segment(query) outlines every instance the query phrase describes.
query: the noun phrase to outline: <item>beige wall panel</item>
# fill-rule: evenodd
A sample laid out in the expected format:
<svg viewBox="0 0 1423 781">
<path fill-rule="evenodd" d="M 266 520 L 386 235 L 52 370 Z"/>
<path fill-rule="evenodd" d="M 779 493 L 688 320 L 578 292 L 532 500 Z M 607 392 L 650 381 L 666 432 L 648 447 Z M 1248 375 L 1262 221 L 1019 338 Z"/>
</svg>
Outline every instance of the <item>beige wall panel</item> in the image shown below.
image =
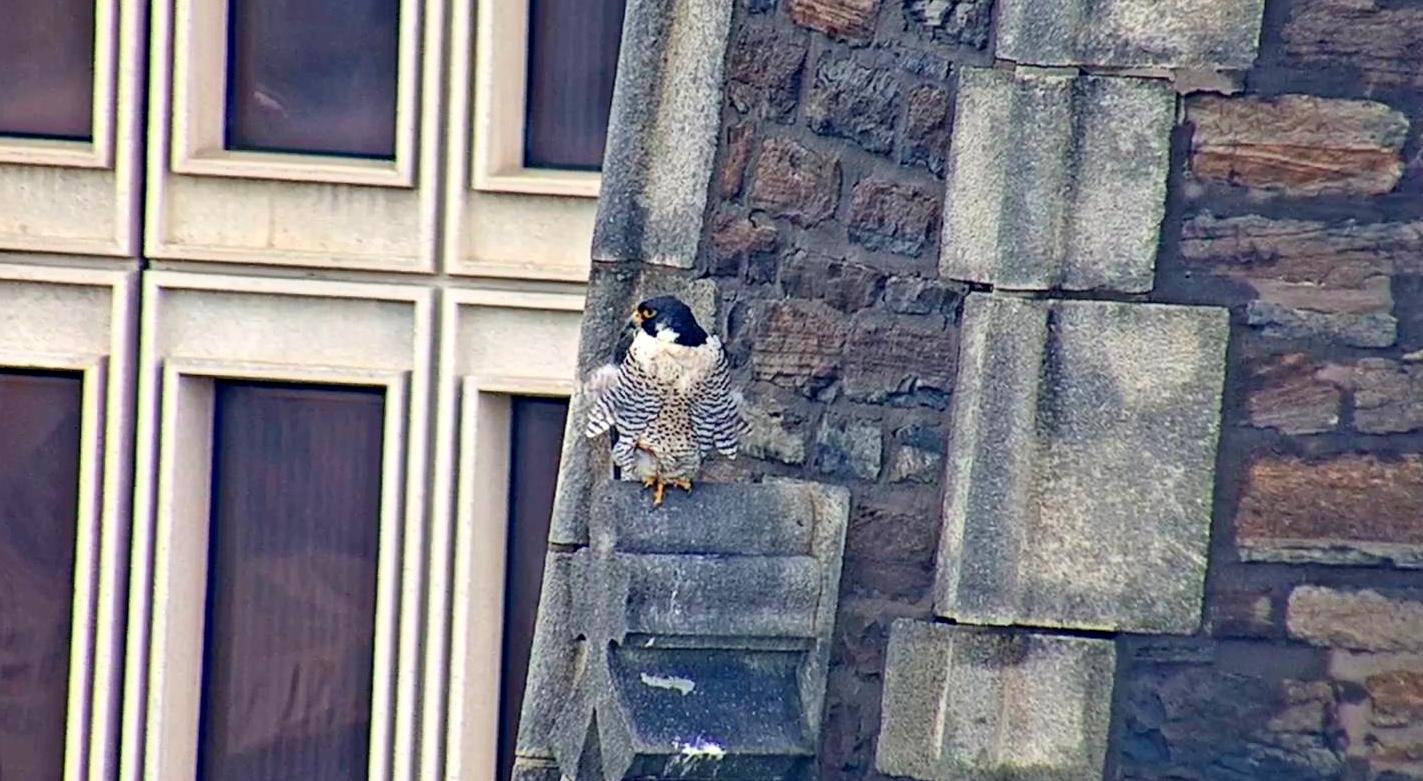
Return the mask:
<svg viewBox="0 0 1423 781">
<path fill-rule="evenodd" d="M 326 366 L 357 366 L 381 370 L 411 369 L 413 329 L 410 305 L 391 301 L 271 295 L 208 290 L 177 290 L 165 292 L 162 307 L 163 326 L 156 335 L 158 348 L 167 358 L 243 361 L 277 364 L 314 362 Z"/>
<path fill-rule="evenodd" d="M 104 355 L 110 351 L 112 328 L 110 313 L 114 303 L 114 289 L 106 286 L 69 284 L 40 281 L 9 280 L 0 281 L 0 351 L 60 354 Z"/>
<path fill-rule="evenodd" d="M 116 184 L 118 179 L 114 172 L 93 169 L 5 164 L 0 166 L 0 246 L 9 249 L 47 250 L 58 251 L 87 249 L 92 252 L 117 250 L 117 228 L 120 211 Z"/>
<path fill-rule="evenodd" d="M 581 311 L 555 311 L 472 306 L 462 308 L 458 331 L 457 369 L 461 375 L 484 377 L 525 377 L 573 379 L 576 371 L 578 339 Z"/>
<path fill-rule="evenodd" d="M 182 257 L 186 253 L 196 257 L 285 265 L 289 264 L 412 271 L 422 270 L 421 193 L 415 190 L 340 184 L 269 181 L 165 175 L 160 230 L 161 257 Z"/>
</svg>

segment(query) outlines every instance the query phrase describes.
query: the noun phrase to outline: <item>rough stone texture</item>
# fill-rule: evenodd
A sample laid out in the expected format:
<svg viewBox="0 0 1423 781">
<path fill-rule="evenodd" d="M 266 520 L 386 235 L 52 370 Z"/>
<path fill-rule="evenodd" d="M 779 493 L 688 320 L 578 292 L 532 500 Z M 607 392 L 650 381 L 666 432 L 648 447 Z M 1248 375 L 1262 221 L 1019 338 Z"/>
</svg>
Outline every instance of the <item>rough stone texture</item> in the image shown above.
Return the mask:
<svg viewBox="0 0 1423 781">
<path fill-rule="evenodd" d="M 937 613 L 964 622 L 1147 632 L 1193 632 L 1199 624 L 1209 531 L 1228 322 L 1224 310 L 1139 304 L 1034 301 L 975 295 L 966 302 L 936 599 Z"/>
<path fill-rule="evenodd" d="M 1187 118 L 1194 126 L 1190 158 L 1191 172 L 1195 177 L 1298 195 L 1343 194 L 1377 195 L 1393 190 L 1405 169 L 1400 154 L 1410 131 L 1407 117 L 1379 102 L 1323 99 L 1303 94 L 1261 98 L 1198 96 L 1187 102 Z"/>
<path fill-rule="evenodd" d="M 997 56 L 1020 63 L 1052 66 L 1091 65 L 1125 67 L 1202 68 L 1247 68 L 1253 64 L 1259 46 L 1264 0 L 1000 0 Z"/>
<path fill-rule="evenodd" d="M 885 280 L 881 273 L 868 266 L 799 251 L 783 260 L 780 278 L 781 285 L 788 295 L 801 299 L 816 300 L 843 312 L 853 312 L 869 306 L 878 298 Z"/>
<path fill-rule="evenodd" d="M 1316 586 L 1299 586 L 1290 593 L 1286 622 L 1290 636 L 1311 644 L 1365 651 L 1418 653 L 1423 650 L 1423 602 L 1419 594 L 1367 589 L 1348 591 Z"/>
<path fill-rule="evenodd" d="M 808 47 L 807 35 L 785 31 L 767 23 L 748 23 L 737 30 L 728 60 L 729 96 L 743 112 L 754 112 L 766 117 L 781 120 L 793 112 L 797 103 L 802 70 Z"/>
<path fill-rule="evenodd" d="M 950 155 L 940 271 L 946 277 L 1017 289 L 1107 289 L 1139 293 L 1151 289 L 1159 232 L 1164 210 L 1174 95 L 1166 84 L 1142 80 L 1021 71 L 961 69 L 954 134 Z"/>
<path fill-rule="evenodd" d="M 1331 725 L 1339 702 L 1335 688 L 1325 681 L 1287 679 L 1278 682 L 1244 672 L 1214 669 L 1203 665 L 1170 664 L 1139 673 L 1120 685 L 1129 687 L 1124 699 L 1121 777 L 1149 781 L 1170 781 L 1186 778 L 1214 781 L 1332 781 L 1343 778 L 1346 762 L 1344 741 Z"/>
<path fill-rule="evenodd" d="M 931 85 L 920 85 L 908 93 L 904 134 L 904 144 L 900 157 L 901 163 L 924 166 L 937 175 L 943 175 L 951 128 L 949 113 L 950 104 L 948 92 L 943 88 Z"/>
<path fill-rule="evenodd" d="M 756 334 L 751 353 L 752 377 L 785 387 L 794 388 L 811 397 L 838 378 L 848 329 L 844 318 L 821 303 L 793 300 L 763 304 L 756 312 Z"/>
<path fill-rule="evenodd" d="M 914 23 L 928 29 L 935 40 L 944 40 L 978 49 L 984 48 L 988 40 L 992 9 L 992 0 L 903 0 L 905 15 Z"/>
<path fill-rule="evenodd" d="M 946 285 L 937 281 L 915 277 L 892 277 L 886 283 L 884 293 L 884 303 L 893 311 L 905 314 L 951 313 L 955 305 L 963 297 L 964 287 L 955 285 Z"/>
<path fill-rule="evenodd" d="M 883 446 L 879 426 L 869 421 L 839 420 L 825 418 L 816 437 L 817 464 L 823 473 L 867 480 L 874 480 L 878 478 L 882 463 Z"/>
<path fill-rule="evenodd" d="M 1348 743 L 1348 755 L 1357 762 L 1363 762 L 1382 779 L 1410 780 L 1423 777 L 1423 742 L 1418 733 L 1419 720 L 1423 718 L 1423 656 L 1415 654 L 1376 654 L 1335 651 L 1330 654 L 1330 675 L 1366 695 L 1339 719 Z"/>
<path fill-rule="evenodd" d="M 842 56 L 828 50 L 818 61 L 804 101 L 804 113 L 810 127 L 818 134 L 852 140 L 868 151 L 887 154 L 893 146 L 897 118 L 900 112 L 900 93 L 898 83 L 891 70 L 864 65 L 851 56 Z"/>
<path fill-rule="evenodd" d="M 789 15 L 798 24 L 831 36 L 855 39 L 868 37 L 873 31 L 874 22 L 881 0 L 785 0 Z"/>
<path fill-rule="evenodd" d="M 844 389 L 849 398 L 859 401 L 890 404 L 894 406 L 926 406 L 942 409 L 947 407 L 948 392 L 954 382 L 957 344 L 947 327 L 926 327 L 915 321 L 884 316 L 857 318 L 847 339 L 843 364 Z"/>
<path fill-rule="evenodd" d="M 1346 455 L 1316 463 L 1294 458 L 1272 458 L 1257 460 L 1249 467 L 1236 516 L 1236 537 L 1242 559 L 1256 561 L 1308 562 L 1357 566 L 1386 564 L 1416 568 L 1423 567 L 1423 459 L 1414 456 L 1389 462 L 1370 455 Z"/>
<path fill-rule="evenodd" d="M 735 276 L 741 273 L 752 258 L 774 258 L 778 244 L 778 234 L 773 224 L 757 215 L 745 215 L 729 212 L 717 214 L 714 231 L 710 238 L 711 254 L 715 261 L 714 274 Z"/>
<path fill-rule="evenodd" d="M 1097 781 L 1103 774 L 1116 650 L 1110 641 L 994 631 L 901 620 L 893 624 L 886 663 L 886 677 L 876 767 L 882 773 L 935 781 L 1014 778 L 1029 781 Z"/>
<path fill-rule="evenodd" d="M 762 399 L 743 407 L 743 415 L 749 424 L 749 431 L 740 439 L 740 453 L 748 457 L 778 461 L 786 464 L 797 465 L 806 463 L 807 449 L 804 435 L 797 431 L 785 407 L 772 401 Z"/>
<path fill-rule="evenodd" d="M 927 191 L 890 180 L 871 177 L 857 182 L 852 189 L 847 222 L 851 239 L 867 248 L 909 255 L 918 255 L 930 240 L 931 231 L 939 223 L 939 211 L 937 199 Z"/>
<path fill-rule="evenodd" d="M 591 546 L 550 556 L 520 727 L 518 754 L 527 762 L 552 759 L 567 778 L 684 777 L 777 777 L 814 754 L 820 724 L 849 503 L 843 489 L 784 481 L 759 485 L 700 485 L 693 493 L 671 496 L 664 507 L 655 510 L 635 483 L 602 482 L 588 508 Z"/>
<path fill-rule="evenodd" d="M 628 0 L 618 65 L 619 77 L 610 113 L 598 211 L 592 244 L 592 258 L 605 261 L 636 261 L 681 268 L 694 266 L 720 132 L 720 108 L 724 85 L 724 66 L 732 14 L 731 0 L 667 3 L 656 0 Z"/>
<path fill-rule="evenodd" d="M 1423 85 L 1423 51 L 1418 44 L 1423 38 L 1423 9 L 1410 3 L 1395 3 L 1388 0 L 1295 0 L 1282 34 L 1286 63 L 1304 67 L 1341 69 L 1368 88 L 1405 88 Z"/>
<path fill-rule="evenodd" d="M 1350 372 L 1341 376 L 1352 390 L 1354 403 L 1353 423 L 1356 430 L 1372 434 L 1386 434 L 1416 431 L 1423 428 L 1423 363 L 1402 363 L 1380 358 L 1365 358 L 1359 360 Z"/>
<path fill-rule="evenodd" d="M 926 449 L 905 445 L 897 450 L 890 466 L 888 478 L 892 483 L 905 482 L 933 483 L 939 480 L 942 476 L 943 455 Z"/>
<path fill-rule="evenodd" d="M 750 202 L 753 207 L 764 209 L 802 225 L 811 225 L 829 218 L 834 212 L 839 199 L 840 165 L 834 157 L 815 152 L 795 141 L 782 138 L 771 138 L 764 141 L 754 173 L 750 193 Z"/>
<path fill-rule="evenodd" d="M 740 194 L 743 186 L 745 171 L 754 143 L 754 130 L 749 123 L 733 126 L 727 130 L 725 145 L 726 151 L 717 175 L 718 188 L 722 198 L 732 198 Z"/>
<path fill-rule="evenodd" d="M 1340 387 L 1327 379 L 1328 370 L 1312 362 L 1304 353 L 1290 353 L 1265 364 L 1255 366 L 1251 379 L 1251 388 L 1246 403 L 1250 425 L 1258 427 L 1276 429 L 1284 433 L 1297 435 L 1330 431 L 1338 425 L 1343 394 Z"/>
<path fill-rule="evenodd" d="M 1417 273 L 1423 265 L 1423 222 L 1362 224 L 1349 220 L 1333 224 L 1295 220 L 1275 220 L 1256 215 L 1222 218 L 1205 211 L 1188 219 L 1183 228 L 1180 253 L 1188 263 L 1207 268 L 1217 275 L 1249 284 L 1257 296 L 1247 307 L 1248 322 L 1268 336 L 1288 339 L 1321 338 L 1361 347 L 1384 347 L 1395 343 L 1398 323 L 1393 313 L 1392 274 Z"/>
</svg>

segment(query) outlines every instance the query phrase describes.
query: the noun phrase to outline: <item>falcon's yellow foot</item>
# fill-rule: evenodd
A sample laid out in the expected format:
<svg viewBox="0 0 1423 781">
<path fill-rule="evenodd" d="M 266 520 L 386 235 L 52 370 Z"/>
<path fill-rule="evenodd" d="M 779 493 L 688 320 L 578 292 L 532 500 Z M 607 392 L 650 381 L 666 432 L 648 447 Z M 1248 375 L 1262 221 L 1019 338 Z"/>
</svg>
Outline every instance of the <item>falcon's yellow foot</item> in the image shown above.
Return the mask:
<svg viewBox="0 0 1423 781">
<path fill-rule="evenodd" d="M 649 488 L 653 486 L 656 481 L 656 477 L 649 477 L 651 476 L 642 478 L 642 484 L 644 488 Z"/>
<path fill-rule="evenodd" d="M 692 481 L 687 478 L 679 478 L 671 481 L 671 484 L 682 490 L 690 493 L 692 489 Z"/>
<path fill-rule="evenodd" d="M 659 477 L 654 479 L 654 491 L 653 508 L 660 507 L 663 503 L 666 483 Z"/>
</svg>

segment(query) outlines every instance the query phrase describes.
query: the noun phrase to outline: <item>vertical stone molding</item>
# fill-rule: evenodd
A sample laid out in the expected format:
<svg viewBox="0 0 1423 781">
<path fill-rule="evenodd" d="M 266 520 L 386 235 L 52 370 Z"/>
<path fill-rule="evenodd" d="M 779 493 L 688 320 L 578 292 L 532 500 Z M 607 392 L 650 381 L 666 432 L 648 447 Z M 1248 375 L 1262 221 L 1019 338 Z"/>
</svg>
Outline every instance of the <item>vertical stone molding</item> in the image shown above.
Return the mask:
<svg viewBox="0 0 1423 781">
<path fill-rule="evenodd" d="M 940 270 L 943 277 L 1023 290 L 1111 290 L 1142 293 L 1152 288 L 1159 231 L 1164 213 L 1175 96 L 1168 83 L 1154 80 L 1087 76 L 1023 69 L 1012 71 L 967 68 L 961 71 L 948 173 Z"/>
<path fill-rule="evenodd" d="M 944 525 L 938 561 L 936 608 L 940 615 L 967 623 L 1187 634 L 1198 628 L 1208 545 L 1228 322 L 1225 309 L 1122 303 L 1028 300 L 976 294 L 965 305 Z"/>
<path fill-rule="evenodd" d="M 900 620 L 891 627 L 876 765 L 879 772 L 929 781 L 987 781 L 1006 778 L 1040 781 L 1100 781 L 1106 756 L 1116 649 L 1112 641 L 982 629 Z"/>
</svg>

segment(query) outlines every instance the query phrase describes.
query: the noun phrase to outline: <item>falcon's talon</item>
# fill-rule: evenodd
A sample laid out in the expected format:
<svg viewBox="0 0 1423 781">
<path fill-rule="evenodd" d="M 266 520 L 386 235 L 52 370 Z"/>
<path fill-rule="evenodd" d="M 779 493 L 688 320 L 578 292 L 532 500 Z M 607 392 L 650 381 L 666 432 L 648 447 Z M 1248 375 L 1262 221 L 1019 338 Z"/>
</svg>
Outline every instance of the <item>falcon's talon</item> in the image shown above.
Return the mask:
<svg viewBox="0 0 1423 781">
<path fill-rule="evenodd" d="M 642 480 L 642 484 L 644 488 L 649 488 L 653 486 L 657 479 L 653 477 L 643 477 Z"/>
<path fill-rule="evenodd" d="M 656 478 L 655 481 L 653 508 L 660 507 L 663 503 L 666 483 L 660 478 Z"/>
<path fill-rule="evenodd" d="M 687 478 L 680 478 L 673 481 L 671 484 L 682 490 L 690 493 L 692 489 L 692 481 Z"/>
</svg>

